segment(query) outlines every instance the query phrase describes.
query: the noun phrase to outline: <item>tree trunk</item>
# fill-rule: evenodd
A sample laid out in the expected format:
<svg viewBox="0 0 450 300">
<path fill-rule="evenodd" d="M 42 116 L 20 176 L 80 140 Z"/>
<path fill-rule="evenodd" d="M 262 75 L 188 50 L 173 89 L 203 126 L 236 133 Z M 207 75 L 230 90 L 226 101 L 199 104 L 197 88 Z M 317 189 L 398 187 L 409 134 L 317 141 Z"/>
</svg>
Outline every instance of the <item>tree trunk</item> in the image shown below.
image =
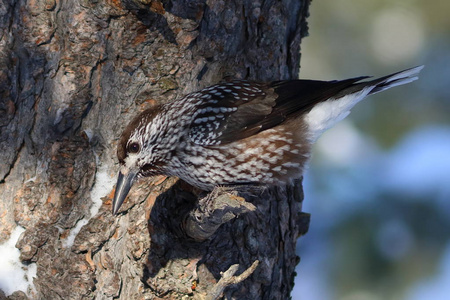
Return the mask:
<svg viewBox="0 0 450 300">
<path fill-rule="evenodd" d="M 33 281 L 36 290 L 25 291 L 33 299 L 214 299 L 287 299 L 293 286 L 294 269 L 299 259 L 295 254 L 296 238 L 307 231 L 308 219 L 301 211 L 301 183 L 290 186 L 267 189 L 244 195 L 246 208 L 230 215 L 205 237 L 198 238 L 188 230 L 189 220 L 196 222 L 196 213 L 216 200 L 199 201 L 188 185 L 173 178 L 160 177 L 143 180 L 133 188 L 118 217 L 111 214 L 111 200 L 118 166 L 115 151 L 120 133 L 129 120 L 146 107 L 155 103 L 168 101 L 187 93 L 217 82 L 226 77 L 245 78 L 263 81 L 296 78 L 298 74 L 301 38 L 305 35 L 309 0 L 256 1 L 108 0 L 0 0 L 0 237 L 0 242 L 5 241 L 17 225 L 26 229 L 15 246 L 21 250 L 20 259 L 25 265 L 37 265 L 37 274 Z M 10 298 L 28 298 L 22 293 L 16 292 Z"/>
</svg>

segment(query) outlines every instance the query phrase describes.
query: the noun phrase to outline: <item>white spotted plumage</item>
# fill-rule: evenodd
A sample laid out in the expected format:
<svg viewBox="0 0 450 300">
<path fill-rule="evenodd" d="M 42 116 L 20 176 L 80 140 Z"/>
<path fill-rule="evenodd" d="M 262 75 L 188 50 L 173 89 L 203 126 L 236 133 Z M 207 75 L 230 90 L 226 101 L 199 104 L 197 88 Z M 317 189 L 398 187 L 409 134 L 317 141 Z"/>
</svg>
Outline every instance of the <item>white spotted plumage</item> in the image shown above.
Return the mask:
<svg viewBox="0 0 450 300">
<path fill-rule="evenodd" d="M 234 81 L 209 87 L 197 92 L 189 94 L 178 100 L 148 109 L 134 119 L 125 129 L 118 146 L 118 157 L 121 164 L 121 171 L 118 184 L 126 179 L 133 184 L 134 178 L 162 174 L 177 176 L 192 185 L 204 190 L 210 190 L 217 185 L 256 183 L 275 185 L 285 183 L 300 176 L 309 158 L 312 144 L 322 132 L 344 118 L 355 104 L 367 96 L 415 80 L 422 67 L 416 67 L 370 81 L 360 81 L 368 77 L 361 77 L 331 82 L 304 80 L 283 81 L 268 83 L 258 83 L 246 81 Z M 114 198 L 123 199 L 130 187 L 126 188 L 119 188 L 120 194 Z"/>
</svg>

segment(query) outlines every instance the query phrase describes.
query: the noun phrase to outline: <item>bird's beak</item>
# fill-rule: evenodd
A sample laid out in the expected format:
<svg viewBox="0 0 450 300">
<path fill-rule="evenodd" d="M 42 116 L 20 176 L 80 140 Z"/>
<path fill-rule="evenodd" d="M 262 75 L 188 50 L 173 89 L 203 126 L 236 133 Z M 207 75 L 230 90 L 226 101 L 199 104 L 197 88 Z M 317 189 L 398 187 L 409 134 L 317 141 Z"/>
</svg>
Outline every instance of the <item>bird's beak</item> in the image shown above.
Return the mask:
<svg viewBox="0 0 450 300">
<path fill-rule="evenodd" d="M 125 174 L 121 171 L 119 171 L 119 173 L 115 191 L 115 193 L 112 205 L 112 211 L 114 215 L 116 215 L 120 207 L 126 198 L 136 178 L 137 172 L 129 171 Z"/>
</svg>

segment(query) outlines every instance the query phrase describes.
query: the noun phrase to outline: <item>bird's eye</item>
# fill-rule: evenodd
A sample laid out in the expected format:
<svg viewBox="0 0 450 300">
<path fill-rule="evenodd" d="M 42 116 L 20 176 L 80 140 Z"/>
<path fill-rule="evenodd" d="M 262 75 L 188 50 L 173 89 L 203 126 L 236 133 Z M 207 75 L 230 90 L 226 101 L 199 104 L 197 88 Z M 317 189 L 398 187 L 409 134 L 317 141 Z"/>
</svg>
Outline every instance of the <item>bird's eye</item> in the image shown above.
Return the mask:
<svg viewBox="0 0 450 300">
<path fill-rule="evenodd" d="M 138 153 L 140 151 L 140 147 L 138 143 L 134 142 L 128 145 L 128 149 L 127 149 L 129 153 Z"/>
</svg>

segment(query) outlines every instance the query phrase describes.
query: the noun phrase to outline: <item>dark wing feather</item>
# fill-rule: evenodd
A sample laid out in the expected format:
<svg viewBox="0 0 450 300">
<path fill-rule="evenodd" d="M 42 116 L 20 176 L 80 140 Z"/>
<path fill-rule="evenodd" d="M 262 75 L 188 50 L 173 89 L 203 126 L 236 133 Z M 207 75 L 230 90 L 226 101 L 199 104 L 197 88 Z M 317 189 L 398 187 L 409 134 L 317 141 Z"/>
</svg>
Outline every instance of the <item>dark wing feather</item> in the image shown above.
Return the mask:
<svg viewBox="0 0 450 300">
<path fill-rule="evenodd" d="M 215 85 L 201 91 L 203 101 L 196 113 L 190 128 L 190 137 L 195 143 L 207 146 L 217 145 L 227 143 L 245 138 L 278 125 L 290 117 L 297 117 L 309 111 L 316 104 L 340 94 L 343 90 L 355 85 L 355 83 L 367 77 L 358 77 L 340 81 L 325 81 L 301 80 L 279 81 L 265 84 L 243 81 L 235 81 L 225 84 Z M 358 91 L 366 85 L 359 84 Z"/>
</svg>

